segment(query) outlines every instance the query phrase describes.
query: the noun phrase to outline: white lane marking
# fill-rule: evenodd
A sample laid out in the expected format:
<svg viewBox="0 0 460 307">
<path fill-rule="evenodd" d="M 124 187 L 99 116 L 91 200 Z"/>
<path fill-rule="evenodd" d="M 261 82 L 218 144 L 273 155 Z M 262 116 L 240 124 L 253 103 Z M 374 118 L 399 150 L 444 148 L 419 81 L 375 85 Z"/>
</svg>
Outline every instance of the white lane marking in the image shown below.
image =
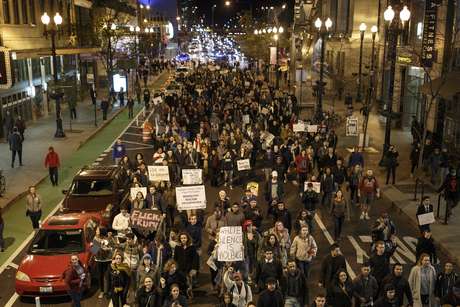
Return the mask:
<svg viewBox="0 0 460 307">
<path fill-rule="evenodd" d="M 315 220 L 318 225 L 322 231 L 324 235 L 330 244 L 336 243 L 335 242 L 330 234 L 326 228 L 324 224 L 318 214 L 315 214 Z M 350 278 L 353 279 L 357 276 L 349 264 L 347 260 L 345 260 L 346 262 L 346 268 Z"/>
<path fill-rule="evenodd" d="M 149 148 L 153 148 L 153 146 L 149 146 L 148 144 L 139 142 L 130 141 L 122 140 L 123 143 L 138 145 L 142 145 L 141 146 L 143 145 Z"/>
<path fill-rule="evenodd" d="M 19 298 L 19 295 L 15 292 L 8 301 L 5 305 L 5 307 L 12 307 L 17 299 Z"/>
<path fill-rule="evenodd" d="M 359 244 L 355 239 L 354 237 L 349 235 L 350 236 L 347 236 L 349 240 L 355 249 L 356 250 L 356 254 L 357 260 L 356 260 L 358 264 L 363 264 L 365 258 L 368 259 L 369 257 L 367 253 L 361 248 Z"/>
<path fill-rule="evenodd" d="M 135 133 L 127 132 L 124 134 L 129 135 L 138 136 L 142 137 L 144 135 L 141 133 Z"/>
<path fill-rule="evenodd" d="M 113 307 L 113 303 L 111 299 L 108 306 L 109 307 Z"/>
<path fill-rule="evenodd" d="M 95 160 L 95 161 L 100 162 L 104 160 L 104 157 L 100 157 Z"/>
<path fill-rule="evenodd" d="M 4 271 L 9 264 L 13 262 L 13 261 L 30 242 L 34 238 L 35 232 L 29 233 L 29 235 L 13 253 L 1 267 L 0 265 L 0 275 Z M 114 140 L 103 152 L 109 152 L 118 139 L 126 132 L 140 114 L 142 114 L 143 108 L 136 116 L 127 126 Z M 8 301 L 5 307 L 11 307 L 20 296 L 15 292 Z M 54 209 L 50 213 L 45 219 L 45 220 L 55 214 L 60 207 L 64 199 L 63 197 L 62 199 Z"/>
</svg>

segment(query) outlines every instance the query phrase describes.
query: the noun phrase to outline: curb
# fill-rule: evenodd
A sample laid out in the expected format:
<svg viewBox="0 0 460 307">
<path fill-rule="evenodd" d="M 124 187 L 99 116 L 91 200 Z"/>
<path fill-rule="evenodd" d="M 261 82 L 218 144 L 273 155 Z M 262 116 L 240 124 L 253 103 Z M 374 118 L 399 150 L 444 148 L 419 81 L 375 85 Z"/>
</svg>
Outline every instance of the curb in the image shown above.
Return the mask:
<svg viewBox="0 0 460 307">
<path fill-rule="evenodd" d="M 96 134 L 97 134 L 109 124 L 119 115 L 124 111 L 124 108 L 118 110 L 109 118 L 101 125 L 96 129 L 84 140 L 80 142 L 75 151 L 75 152 L 79 150 L 79 149 L 93 138 L 94 138 Z M 19 199 L 23 197 L 27 194 L 27 191 L 25 191 L 21 193 L 12 198 L 11 200 L 7 202 L 3 208 L 0 209 L 5 210 L 6 210 L 15 202 Z M 48 174 L 46 174 L 40 179 L 36 182 L 35 181 L 34 186 L 36 186 L 40 184 L 48 178 Z"/>
<path fill-rule="evenodd" d="M 459 261 L 458 260 L 458 256 L 442 243 L 436 240 L 436 237 L 434 233 L 432 233 L 433 239 L 434 239 L 434 243 L 438 251 L 440 251 L 448 256 L 449 260 L 453 261 L 454 263 L 458 265 Z M 398 213 L 404 215 L 407 219 L 410 224 L 415 227 L 418 228 L 418 224 L 414 218 L 408 214 L 399 206 L 397 204 L 398 201 L 395 202 L 385 195 L 384 191 L 382 194 L 387 201 L 391 202 L 391 207 L 395 209 Z"/>
</svg>

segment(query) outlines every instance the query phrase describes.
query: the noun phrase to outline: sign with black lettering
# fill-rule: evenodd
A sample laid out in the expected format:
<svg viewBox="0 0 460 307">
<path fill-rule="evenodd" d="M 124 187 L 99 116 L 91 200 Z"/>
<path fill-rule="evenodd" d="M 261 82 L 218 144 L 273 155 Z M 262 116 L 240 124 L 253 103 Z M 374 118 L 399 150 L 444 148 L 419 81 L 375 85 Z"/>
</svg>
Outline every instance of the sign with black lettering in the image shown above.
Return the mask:
<svg viewBox="0 0 460 307">
<path fill-rule="evenodd" d="M 140 233 L 146 236 L 153 232 L 157 231 L 162 219 L 161 212 L 157 210 L 145 209 L 133 209 L 131 213 L 131 227 L 136 230 Z"/>
<path fill-rule="evenodd" d="M 221 227 L 219 233 L 219 244 L 217 253 L 218 257 L 218 261 L 226 262 L 227 261 L 242 261 L 244 256 L 242 226 L 233 226 L 231 227 Z"/>
<path fill-rule="evenodd" d="M 421 56 L 421 64 L 425 67 L 432 67 L 435 54 L 435 41 L 436 33 L 437 13 L 437 9 L 440 4 L 440 0 L 426 0 L 425 5 L 425 13 L 423 27 L 422 49 Z"/>
<path fill-rule="evenodd" d="M 177 206 L 179 210 L 203 209 L 207 208 L 206 207 L 206 196 L 205 189 L 204 185 L 199 185 L 195 186 L 189 186 L 175 187 L 176 194 Z"/>
</svg>

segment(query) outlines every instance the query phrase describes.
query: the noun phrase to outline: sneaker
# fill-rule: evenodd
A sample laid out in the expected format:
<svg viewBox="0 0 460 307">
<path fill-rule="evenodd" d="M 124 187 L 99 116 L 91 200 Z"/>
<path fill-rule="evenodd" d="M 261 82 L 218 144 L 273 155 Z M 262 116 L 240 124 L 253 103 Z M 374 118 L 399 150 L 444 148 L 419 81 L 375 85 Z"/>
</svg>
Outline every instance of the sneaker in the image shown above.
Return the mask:
<svg viewBox="0 0 460 307">
<path fill-rule="evenodd" d="M 365 218 L 366 220 L 370 220 L 370 218 L 368 214 L 369 213 L 365 213 Z"/>
<path fill-rule="evenodd" d="M 104 293 L 102 292 L 100 292 L 98 296 L 98 299 L 102 299 L 104 297 Z"/>
<path fill-rule="evenodd" d="M 360 220 L 363 220 L 365 216 L 364 212 L 362 212 L 360 216 Z"/>
</svg>

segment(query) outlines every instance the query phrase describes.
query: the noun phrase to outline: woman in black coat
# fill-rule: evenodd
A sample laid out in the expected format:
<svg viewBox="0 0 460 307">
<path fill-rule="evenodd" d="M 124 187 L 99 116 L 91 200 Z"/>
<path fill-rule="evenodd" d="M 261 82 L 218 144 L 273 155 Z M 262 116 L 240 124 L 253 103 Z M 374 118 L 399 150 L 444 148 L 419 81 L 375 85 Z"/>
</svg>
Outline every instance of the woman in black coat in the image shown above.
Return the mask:
<svg viewBox="0 0 460 307">
<path fill-rule="evenodd" d="M 136 297 L 136 306 L 141 307 L 157 307 L 161 306 L 161 296 L 155 288 L 151 277 L 146 277 L 144 280 L 144 285 L 140 288 L 137 290 Z"/>
<path fill-rule="evenodd" d="M 181 293 L 178 285 L 174 283 L 171 287 L 171 291 L 170 294 L 165 300 L 163 304 L 163 307 L 174 307 L 179 305 L 182 307 L 188 307 L 187 297 L 182 294 Z"/>
<path fill-rule="evenodd" d="M 177 269 L 177 262 L 171 259 L 165 264 L 164 268 L 164 272 L 161 273 L 160 281 L 160 285 L 163 296 L 166 297 L 171 292 L 171 288 L 173 284 L 178 284 L 181 293 L 186 293 L 188 288 L 187 284 L 187 280 L 184 274 Z"/>
<path fill-rule="evenodd" d="M 352 284 L 350 280 L 346 271 L 344 270 L 339 270 L 334 281 L 331 286 L 327 289 L 327 301 L 328 305 L 336 307 L 352 307 L 352 303 L 353 291 Z"/>
<path fill-rule="evenodd" d="M 436 247 L 435 247 L 431 232 L 429 231 L 423 231 L 422 236 L 418 238 L 416 248 L 416 259 L 419 259 L 422 254 L 424 253 L 429 255 L 430 257 L 431 263 L 436 264 L 437 262 Z"/>
<path fill-rule="evenodd" d="M 174 252 L 174 259 L 177 263 L 179 271 L 183 273 L 187 277 L 189 274 L 194 275 L 198 271 L 199 263 L 199 257 L 195 247 L 192 243 L 192 240 L 189 234 L 183 231 L 179 236 L 180 244 L 175 247 Z"/>
</svg>

